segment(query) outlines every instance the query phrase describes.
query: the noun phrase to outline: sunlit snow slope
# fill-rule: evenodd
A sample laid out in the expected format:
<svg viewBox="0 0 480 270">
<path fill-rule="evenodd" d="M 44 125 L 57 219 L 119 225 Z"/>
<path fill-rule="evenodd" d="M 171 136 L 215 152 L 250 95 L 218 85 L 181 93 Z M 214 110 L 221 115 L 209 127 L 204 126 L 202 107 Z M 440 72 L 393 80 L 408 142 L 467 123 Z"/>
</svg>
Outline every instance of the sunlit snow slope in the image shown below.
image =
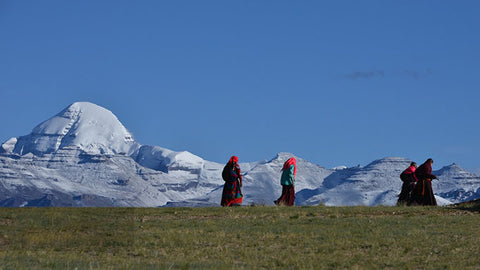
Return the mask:
<svg viewBox="0 0 480 270">
<path fill-rule="evenodd" d="M 30 134 L 9 139 L 0 146 L 0 206 L 142 206 L 146 207 L 167 206 L 219 206 L 223 184 L 221 174 L 224 164 L 207 161 L 189 152 L 178 152 L 157 146 L 142 145 L 134 140 L 132 135 L 109 110 L 88 102 L 77 102 L 69 106 L 56 115 L 35 127 Z M 376 160 L 364 167 L 347 168 L 340 166 L 334 169 L 328 169 L 298 157 L 298 170 L 295 189 L 297 205 L 394 205 L 401 186 L 399 175 L 412 161 L 399 157 L 389 157 Z M 271 205 L 281 192 L 280 179 L 282 164 L 294 154 L 281 153 L 269 160 L 240 164 L 244 177 L 243 193 L 245 205 Z M 453 164 L 434 172 L 440 179 L 433 182 L 434 191 L 440 204 L 446 204 L 480 198 L 480 177 L 465 171 L 457 165 Z"/>
</svg>

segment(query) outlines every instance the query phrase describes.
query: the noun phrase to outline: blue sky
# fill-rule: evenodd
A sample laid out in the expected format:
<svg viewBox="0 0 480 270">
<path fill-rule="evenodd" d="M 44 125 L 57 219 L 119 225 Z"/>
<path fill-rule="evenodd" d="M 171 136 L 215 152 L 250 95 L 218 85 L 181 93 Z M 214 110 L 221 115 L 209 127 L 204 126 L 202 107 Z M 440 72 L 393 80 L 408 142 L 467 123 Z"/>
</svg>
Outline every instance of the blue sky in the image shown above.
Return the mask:
<svg viewBox="0 0 480 270">
<path fill-rule="evenodd" d="M 324 167 L 366 165 L 374 160 L 389 156 L 401 156 L 421 162 L 432 156 L 435 170 L 454 162 L 469 170 L 480 172 L 479 108 L 480 92 L 480 37 L 478 33 L 480 2 L 474 1 L 176 1 L 4 1 L 0 3 L 0 118 L 0 141 L 28 134 L 34 126 L 54 115 L 73 102 L 89 101 L 111 110 L 142 144 L 157 145 L 178 151 L 187 150 L 208 160 L 225 163 L 231 155 L 237 155 L 243 162 L 270 159 L 280 152 L 290 152 Z"/>
</svg>

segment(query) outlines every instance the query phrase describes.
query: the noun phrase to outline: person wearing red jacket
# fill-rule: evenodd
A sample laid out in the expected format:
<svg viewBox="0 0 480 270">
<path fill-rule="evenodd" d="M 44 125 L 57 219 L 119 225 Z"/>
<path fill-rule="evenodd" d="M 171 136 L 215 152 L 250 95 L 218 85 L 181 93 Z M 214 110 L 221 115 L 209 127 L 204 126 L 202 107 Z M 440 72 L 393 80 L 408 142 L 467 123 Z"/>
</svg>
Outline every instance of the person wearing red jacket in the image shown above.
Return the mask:
<svg viewBox="0 0 480 270">
<path fill-rule="evenodd" d="M 410 166 L 406 169 L 400 174 L 400 178 L 403 182 L 401 192 L 398 196 L 399 197 L 397 203 L 397 205 L 406 205 L 410 201 L 413 189 L 414 189 L 415 185 L 418 180 L 415 175 L 415 170 L 416 172 L 417 165 L 415 162 L 411 162 Z"/>
<path fill-rule="evenodd" d="M 432 167 L 433 161 L 430 157 L 426 162 L 419 166 L 414 173 L 418 181 L 412 193 L 412 197 L 410 201 L 409 205 L 429 205 L 438 206 L 433 192 L 431 181 L 438 178 L 432 174 Z"/>
<path fill-rule="evenodd" d="M 221 203 L 222 206 L 241 206 L 243 199 L 243 195 L 241 191 L 242 183 L 243 179 L 242 178 L 240 167 L 238 164 L 239 159 L 235 156 L 232 156 L 229 161 L 225 166 L 222 172 L 222 177 L 225 182 L 223 189 Z"/>
</svg>

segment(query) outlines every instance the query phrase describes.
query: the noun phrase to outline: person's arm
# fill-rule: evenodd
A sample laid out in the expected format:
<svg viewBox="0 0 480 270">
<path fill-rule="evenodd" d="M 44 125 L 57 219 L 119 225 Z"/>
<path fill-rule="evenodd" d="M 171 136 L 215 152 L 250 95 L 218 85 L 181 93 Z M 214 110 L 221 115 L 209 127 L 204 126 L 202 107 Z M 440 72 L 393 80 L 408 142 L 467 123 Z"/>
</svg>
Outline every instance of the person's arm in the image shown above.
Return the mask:
<svg viewBox="0 0 480 270">
<path fill-rule="evenodd" d="M 437 177 L 430 172 L 432 172 L 432 168 L 430 166 L 427 168 L 426 175 L 429 179 L 437 179 Z"/>
<path fill-rule="evenodd" d="M 295 180 L 294 175 L 295 165 L 291 165 L 289 171 L 289 177 L 293 185 L 295 185 Z"/>
<path fill-rule="evenodd" d="M 415 172 L 416 171 L 412 172 L 412 178 L 414 182 L 418 182 L 418 179 L 415 173 Z"/>
<path fill-rule="evenodd" d="M 241 174 L 241 170 L 239 166 L 237 166 L 237 170 L 239 181 L 240 187 L 242 187 L 243 183 L 243 179 Z"/>
</svg>

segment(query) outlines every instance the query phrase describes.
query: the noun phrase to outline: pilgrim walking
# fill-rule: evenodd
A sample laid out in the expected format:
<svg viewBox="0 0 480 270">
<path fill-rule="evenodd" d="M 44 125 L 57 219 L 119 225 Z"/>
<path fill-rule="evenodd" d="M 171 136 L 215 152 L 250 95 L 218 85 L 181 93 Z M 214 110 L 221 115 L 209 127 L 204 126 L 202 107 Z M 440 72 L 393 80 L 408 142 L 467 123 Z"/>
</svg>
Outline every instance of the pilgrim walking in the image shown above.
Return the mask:
<svg viewBox="0 0 480 270">
<path fill-rule="evenodd" d="M 281 196 L 273 202 L 277 205 L 282 205 L 293 206 L 295 199 L 295 180 L 297 169 L 296 159 L 294 157 L 290 157 L 283 165 L 281 178 L 282 192 Z"/>
<path fill-rule="evenodd" d="M 222 172 L 222 177 L 225 182 L 223 189 L 221 203 L 222 206 L 238 206 L 242 204 L 243 199 L 243 195 L 241 191 L 242 183 L 243 179 L 242 179 L 240 167 L 238 164 L 239 158 L 233 155 L 225 166 Z"/>
<path fill-rule="evenodd" d="M 415 176 L 418 180 L 417 184 L 415 185 L 409 205 L 431 205 L 436 206 L 437 204 L 433 191 L 431 181 L 438 178 L 432 174 L 432 168 L 433 160 L 430 158 L 424 163 L 418 167 L 415 171 Z"/>
<path fill-rule="evenodd" d="M 397 205 L 403 205 L 408 204 L 408 203 L 411 199 L 411 195 L 416 183 L 418 180 L 415 175 L 415 170 L 416 172 L 417 165 L 415 162 L 411 162 L 410 166 L 406 169 L 400 174 L 400 178 L 403 182 L 401 190 L 401 192 L 398 197 Z"/>
</svg>

